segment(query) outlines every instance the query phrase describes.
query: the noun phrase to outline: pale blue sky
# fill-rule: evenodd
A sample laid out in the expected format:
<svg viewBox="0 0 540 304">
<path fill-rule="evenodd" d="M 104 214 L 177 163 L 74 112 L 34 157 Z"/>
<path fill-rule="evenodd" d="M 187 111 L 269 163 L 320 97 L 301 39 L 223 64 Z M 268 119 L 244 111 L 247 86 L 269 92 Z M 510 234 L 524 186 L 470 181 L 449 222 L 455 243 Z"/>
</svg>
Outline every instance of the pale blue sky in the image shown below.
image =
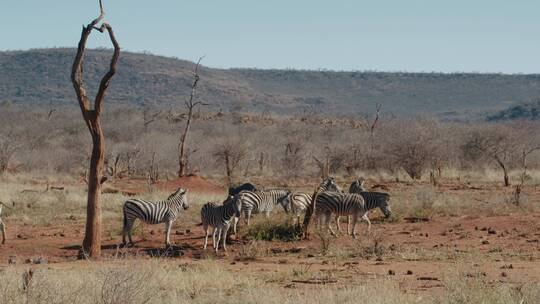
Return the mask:
<svg viewBox="0 0 540 304">
<path fill-rule="evenodd" d="M 540 73 L 540 0 L 503 1 L 499 0 L 377 0 L 367 1 L 267 0 L 192 1 L 174 0 L 104 0 L 107 21 L 113 25 L 122 48 L 131 51 L 149 51 L 156 54 L 191 60 L 205 54 L 204 65 L 223 68 L 236 67 L 400 71 Z M 75 46 L 80 34 L 80 26 L 97 16 L 98 9 L 97 0 L 0 0 L 0 50 Z M 90 46 L 108 46 L 108 41 L 99 35 L 93 35 Z"/>
</svg>

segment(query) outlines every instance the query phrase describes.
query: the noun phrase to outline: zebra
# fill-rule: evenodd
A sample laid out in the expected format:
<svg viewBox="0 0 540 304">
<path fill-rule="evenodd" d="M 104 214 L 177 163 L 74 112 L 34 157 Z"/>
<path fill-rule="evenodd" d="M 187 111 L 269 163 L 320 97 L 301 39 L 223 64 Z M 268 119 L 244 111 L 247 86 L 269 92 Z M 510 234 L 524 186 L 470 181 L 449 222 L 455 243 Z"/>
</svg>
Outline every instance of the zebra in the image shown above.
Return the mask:
<svg viewBox="0 0 540 304">
<path fill-rule="evenodd" d="M 2 202 L 0 202 L 0 227 L 2 231 L 2 240 L 1 244 L 5 244 L 6 238 L 5 224 L 4 223 L 1 217 L 2 211 L 3 206 L 7 206 Z"/>
<path fill-rule="evenodd" d="M 231 196 L 221 205 L 216 205 L 215 203 L 209 202 L 204 205 L 201 210 L 201 218 L 203 229 L 205 233 L 205 238 L 204 249 L 206 250 L 208 241 L 209 231 L 208 227 L 212 225 L 213 229 L 212 235 L 213 237 L 213 247 L 216 253 L 218 252 L 220 238 L 223 237 L 223 247 L 224 251 L 227 251 L 226 244 L 227 233 L 230 227 L 232 217 L 239 217 L 241 212 L 242 202 L 240 199 Z M 216 240 L 216 231 L 217 233 L 217 243 Z"/>
<path fill-rule="evenodd" d="M 294 192 L 296 193 L 291 193 L 284 199 L 283 203 L 283 207 L 286 213 L 292 213 L 294 217 L 293 225 L 300 223 L 300 219 L 301 213 L 308 209 L 311 203 L 312 199 L 312 195 L 306 193 L 298 192 Z"/>
<path fill-rule="evenodd" d="M 366 206 L 368 206 L 368 210 L 374 209 L 380 206 L 389 206 L 390 196 L 388 193 L 368 191 L 357 193 L 357 194 L 361 195 L 365 202 Z M 362 218 L 368 223 L 368 232 L 370 231 L 371 225 L 366 212 L 366 216 Z M 339 233 L 341 233 L 339 218 L 340 217 L 336 216 L 336 225 Z M 350 234 L 350 223 L 352 219 L 348 218 L 347 225 L 347 233 Z M 385 213 L 381 207 L 381 210 L 387 219 L 392 213 Z"/>
<path fill-rule="evenodd" d="M 360 177 L 351 184 L 349 188 L 349 193 L 356 193 L 365 192 L 364 184 L 365 180 L 363 177 Z"/>
<path fill-rule="evenodd" d="M 165 239 L 166 247 L 170 247 L 170 232 L 172 224 L 176 219 L 180 213 L 182 209 L 188 209 L 187 195 L 187 190 L 179 187 L 175 192 L 170 195 L 166 200 L 155 202 L 146 201 L 141 199 L 131 199 L 126 201 L 123 206 L 123 213 L 124 217 L 123 224 L 123 235 L 122 239 L 123 245 L 126 245 L 126 233 L 129 239 L 129 243 L 133 244 L 131 233 L 134 221 L 137 219 L 149 224 L 154 224 L 165 223 L 166 231 L 166 237 Z"/>
<path fill-rule="evenodd" d="M 352 234 L 353 238 L 356 238 L 356 224 L 359 217 L 366 221 L 368 225 L 368 234 L 371 228 L 371 223 L 367 215 L 368 211 L 378 207 L 387 218 L 392 214 L 387 200 L 377 200 L 373 199 L 365 200 L 362 195 L 358 194 L 331 192 L 323 192 L 317 196 L 315 210 L 319 220 L 319 225 L 321 224 L 325 226 L 335 237 L 335 233 L 329 225 L 331 215 L 334 214 L 337 216 L 343 215 L 348 216 L 352 216 Z"/>
<path fill-rule="evenodd" d="M 257 189 L 253 184 L 249 183 L 245 183 L 237 187 L 229 187 L 228 194 L 230 196 L 234 196 L 242 191 L 253 191 L 251 192 L 257 191 Z"/>
<path fill-rule="evenodd" d="M 249 225 L 252 212 L 253 213 L 265 213 L 266 217 L 269 217 L 270 212 L 271 212 L 276 204 L 280 204 L 284 207 L 284 199 L 290 194 L 289 190 L 272 189 L 274 190 L 257 191 L 253 192 L 249 191 L 243 191 L 238 194 L 239 195 L 238 199 L 241 200 L 242 206 L 241 208 L 243 213 L 244 213 L 246 225 Z M 235 218 L 234 230 L 236 231 L 236 227 L 239 220 L 239 216 Z"/>
</svg>

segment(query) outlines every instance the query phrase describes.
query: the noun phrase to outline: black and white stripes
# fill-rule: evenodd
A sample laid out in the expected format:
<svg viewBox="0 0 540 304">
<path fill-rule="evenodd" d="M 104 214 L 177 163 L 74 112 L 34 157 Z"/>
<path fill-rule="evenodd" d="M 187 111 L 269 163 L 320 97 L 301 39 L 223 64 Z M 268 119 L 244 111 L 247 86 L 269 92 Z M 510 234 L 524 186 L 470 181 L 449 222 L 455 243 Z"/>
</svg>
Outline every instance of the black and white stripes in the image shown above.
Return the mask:
<svg viewBox="0 0 540 304">
<path fill-rule="evenodd" d="M 239 193 L 239 198 L 242 204 L 241 210 L 245 217 L 246 224 L 249 225 L 251 215 L 257 213 L 264 213 L 268 217 L 271 212 L 276 204 L 282 204 L 284 207 L 285 202 L 284 201 L 286 197 L 290 194 L 290 190 L 267 190 L 263 191 L 257 191 L 253 192 L 249 191 L 243 191 Z"/>
<path fill-rule="evenodd" d="M 128 236 L 130 244 L 133 244 L 131 233 L 134 221 L 137 219 L 149 224 L 154 224 L 165 223 L 166 227 L 166 236 L 165 240 L 166 246 L 170 246 L 170 231 L 172 223 L 178 216 L 182 209 L 187 209 L 188 205 L 186 195 L 187 190 L 179 188 L 164 201 L 154 202 L 147 201 L 140 199 L 130 199 L 125 202 L 123 208 L 124 219 L 123 226 L 123 244 L 126 244 L 126 233 Z"/>
<path fill-rule="evenodd" d="M 364 178 L 359 178 L 352 183 L 349 188 L 349 193 L 356 193 L 365 192 L 364 184 L 365 180 Z"/>
<path fill-rule="evenodd" d="M 370 230 L 371 224 L 367 216 L 367 212 L 371 209 L 378 207 L 388 217 L 391 213 L 388 205 L 388 201 L 378 200 L 370 200 L 369 204 L 363 199 L 362 195 L 356 194 L 332 192 L 324 192 L 317 195 L 315 211 L 319 218 L 319 223 L 326 227 L 334 236 L 335 234 L 329 224 L 332 214 L 339 216 L 352 216 L 352 236 L 356 238 L 356 224 L 359 217 L 362 217 L 368 224 L 368 231 Z"/>
<path fill-rule="evenodd" d="M 284 200 L 284 208 L 285 212 L 293 214 L 295 221 L 293 223 L 300 223 L 300 218 L 301 214 L 305 212 L 309 207 L 311 203 L 312 199 L 312 195 L 299 192 L 295 192 L 297 193 L 292 193 L 287 196 Z"/>
<path fill-rule="evenodd" d="M 207 247 L 209 232 L 209 226 L 213 227 L 212 237 L 213 235 L 213 247 L 217 254 L 218 251 L 219 243 L 221 238 L 223 238 L 223 248 L 226 252 L 226 241 L 227 233 L 230 227 L 231 221 L 234 217 L 239 217 L 240 215 L 242 205 L 241 200 L 233 198 L 231 195 L 221 206 L 211 202 L 204 204 L 201 210 L 201 218 L 204 234 L 205 232 L 205 238 L 204 249 L 208 248 Z M 217 242 L 216 239 L 216 232 L 217 234 Z"/>
</svg>

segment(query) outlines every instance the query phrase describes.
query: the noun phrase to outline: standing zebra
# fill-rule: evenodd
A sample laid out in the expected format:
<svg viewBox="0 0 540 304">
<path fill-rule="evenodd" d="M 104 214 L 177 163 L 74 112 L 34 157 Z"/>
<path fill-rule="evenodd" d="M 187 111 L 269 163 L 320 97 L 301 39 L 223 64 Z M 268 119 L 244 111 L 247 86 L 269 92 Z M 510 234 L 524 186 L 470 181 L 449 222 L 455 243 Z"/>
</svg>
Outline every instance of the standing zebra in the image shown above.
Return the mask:
<svg viewBox="0 0 540 304">
<path fill-rule="evenodd" d="M 294 218 L 293 224 L 300 224 L 300 219 L 301 213 L 305 212 L 309 207 L 311 203 L 312 199 L 312 195 L 299 192 L 289 194 L 284 200 L 283 205 L 284 210 L 288 213 L 290 212 L 293 214 Z"/>
<path fill-rule="evenodd" d="M 129 243 L 133 244 L 131 233 L 134 221 L 137 219 L 149 224 L 154 224 L 165 223 L 166 231 L 166 237 L 165 239 L 166 247 L 170 246 L 170 232 L 172 224 L 176 219 L 180 213 L 182 209 L 188 209 L 188 204 L 186 195 L 187 190 L 179 188 L 164 201 L 152 202 L 139 199 L 131 199 L 126 201 L 123 206 L 123 213 L 124 217 L 123 224 L 123 236 L 122 240 L 124 245 L 126 245 L 126 234 L 128 235 Z"/>
<path fill-rule="evenodd" d="M 284 207 L 284 199 L 290 194 L 290 190 L 281 190 L 276 189 L 272 190 L 258 191 L 253 192 L 249 191 L 243 191 L 239 193 L 239 198 L 242 204 L 241 209 L 245 216 L 245 221 L 248 226 L 250 223 L 251 214 L 260 213 L 265 213 L 266 217 L 269 217 L 270 212 L 271 212 L 276 204 L 280 204 Z M 239 219 L 240 218 L 236 217 L 235 222 L 235 229 L 236 231 L 236 226 Z"/>
<path fill-rule="evenodd" d="M 350 194 L 334 192 L 323 192 L 317 196 L 315 211 L 319 219 L 319 223 L 325 226 L 335 237 L 335 233 L 329 225 L 332 213 L 338 216 L 352 216 L 352 234 L 353 238 L 356 238 L 356 224 L 359 217 L 362 217 L 368 224 L 368 232 L 370 231 L 371 225 L 367 214 L 370 209 L 379 208 L 387 218 L 392 214 L 387 200 L 371 200 L 367 201 L 359 194 Z"/>
<path fill-rule="evenodd" d="M 204 204 L 201 210 L 201 218 L 203 229 L 205 233 L 205 238 L 204 249 L 206 249 L 208 241 L 209 231 L 208 227 L 212 225 L 213 229 L 212 235 L 213 237 L 213 247 L 216 253 L 218 252 L 219 243 L 222 236 L 223 240 L 223 248 L 226 252 L 226 243 L 227 233 L 230 227 L 230 222 L 233 217 L 239 217 L 240 215 L 242 204 L 241 200 L 236 197 L 230 196 L 221 206 L 211 202 Z M 216 231 L 217 233 L 217 243 L 216 240 Z"/>
<path fill-rule="evenodd" d="M 6 238 L 5 226 L 4 222 L 3 222 L 1 217 L 3 205 L 4 206 L 6 205 L 2 202 L 0 202 L 0 227 L 2 231 L 2 243 L 0 244 L 5 244 Z"/>
</svg>

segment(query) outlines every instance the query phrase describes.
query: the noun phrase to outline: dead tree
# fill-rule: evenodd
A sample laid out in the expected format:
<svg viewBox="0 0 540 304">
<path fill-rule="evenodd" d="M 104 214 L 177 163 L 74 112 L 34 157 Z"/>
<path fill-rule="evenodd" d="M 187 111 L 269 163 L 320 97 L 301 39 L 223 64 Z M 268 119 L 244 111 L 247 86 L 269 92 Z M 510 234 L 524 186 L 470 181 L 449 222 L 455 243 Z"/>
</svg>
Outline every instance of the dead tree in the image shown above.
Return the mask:
<svg viewBox="0 0 540 304">
<path fill-rule="evenodd" d="M 221 161 L 224 164 L 226 171 L 228 186 L 231 187 L 233 183 L 233 176 L 236 169 L 244 158 L 246 157 L 247 153 L 246 148 L 238 142 L 234 142 L 228 141 L 217 147 L 217 148 L 213 154 L 217 159 L 217 161 Z"/>
<path fill-rule="evenodd" d="M 187 121 L 178 146 L 178 158 L 179 164 L 178 177 L 184 177 L 187 173 L 188 163 L 188 159 L 186 151 L 187 145 L 187 141 L 190 129 L 193 116 L 194 109 L 199 106 L 204 104 L 200 101 L 196 101 L 197 86 L 200 79 L 198 72 L 199 67 L 200 63 L 204 56 L 199 58 L 194 70 L 194 78 L 193 82 L 191 86 L 191 90 L 189 98 L 185 102 L 185 106 L 187 110 Z"/>
<path fill-rule="evenodd" d="M 78 100 L 82 114 L 91 136 L 93 146 L 90 161 L 90 167 L 88 179 L 87 216 L 86 220 L 85 235 L 82 248 L 82 252 L 85 256 L 94 257 L 99 257 L 101 252 L 101 183 L 103 179 L 104 156 L 105 152 L 105 144 L 101 121 L 102 105 L 110 81 L 116 72 L 116 67 L 120 53 L 120 47 L 114 35 L 112 27 L 107 23 L 103 23 L 98 27 L 98 23 L 102 20 L 105 14 L 101 0 L 99 0 L 100 15 L 86 26 L 83 27 L 75 59 L 72 68 L 71 78 Z M 114 50 L 108 71 L 101 80 L 97 94 L 94 101 L 94 106 L 92 110 L 83 81 L 83 62 L 87 39 L 94 29 L 100 32 L 107 31 L 110 39 L 114 47 Z"/>
<path fill-rule="evenodd" d="M 532 153 L 538 150 L 540 150 L 540 146 L 529 148 L 524 148 L 521 155 L 520 160 L 522 171 L 520 175 L 519 184 L 516 185 L 514 193 L 514 204 L 518 206 L 521 202 L 521 193 L 527 177 L 527 157 Z"/>
<path fill-rule="evenodd" d="M 145 108 L 144 110 L 143 108 L 143 123 L 145 131 L 147 131 L 150 124 L 154 123 L 158 117 L 161 113 L 161 110 L 157 111 L 158 112 L 151 113 L 151 111 L 149 108 Z"/>
</svg>

